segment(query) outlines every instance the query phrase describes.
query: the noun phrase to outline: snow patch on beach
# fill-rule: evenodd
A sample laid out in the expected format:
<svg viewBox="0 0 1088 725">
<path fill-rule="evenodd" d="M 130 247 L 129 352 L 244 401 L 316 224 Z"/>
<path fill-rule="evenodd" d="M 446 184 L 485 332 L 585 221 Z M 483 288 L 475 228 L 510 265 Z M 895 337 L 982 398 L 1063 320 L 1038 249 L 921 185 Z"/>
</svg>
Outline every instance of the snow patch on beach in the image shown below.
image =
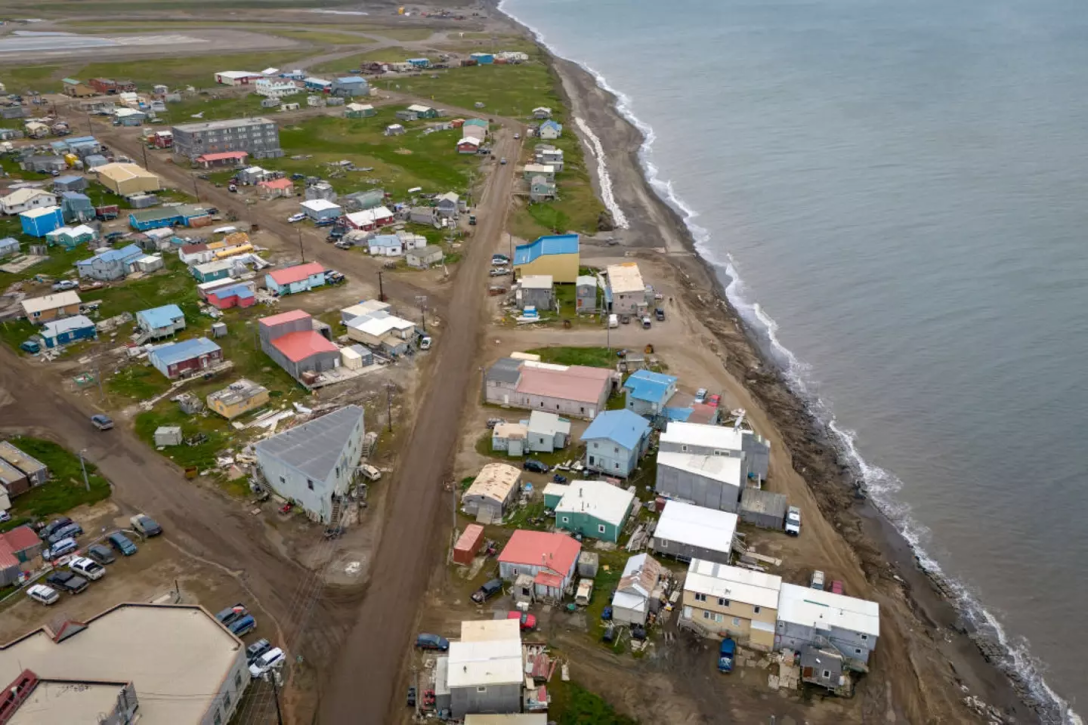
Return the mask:
<svg viewBox="0 0 1088 725">
<path fill-rule="evenodd" d="M 599 139 L 586 122 L 581 117 L 575 117 L 574 122 L 582 131 L 590 143 L 597 161 L 597 171 L 600 185 L 602 201 L 611 214 L 615 226 L 622 229 L 629 229 L 629 224 L 627 218 L 616 202 L 613 194 L 612 183 L 608 170 L 605 152 Z"/>
<path fill-rule="evenodd" d="M 893 523 L 912 549 L 923 569 L 938 573 L 954 592 L 957 607 L 976 628 L 991 635 L 1006 652 L 1005 660 L 997 664 L 1006 672 L 1018 675 L 1047 712 L 1045 721 L 1070 725 L 1084 725 L 1083 720 L 1045 683 L 1042 672 L 1045 666 L 1030 654 L 1026 640 L 1012 641 L 996 618 L 964 584 L 945 575 L 939 564 L 922 548 L 931 532 L 912 517 L 909 505 L 893 497 L 904 483 L 893 474 L 864 460 L 856 446 L 856 433 L 839 425 L 830 405 L 814 391 L 816 384 L 810 365 L 802 361 L 779 340 L 779 325 L 761 306 L 745 295 L 745 286 L 729 253 L 724 259 L 707 246 L 711 232 L 695 223 L 699 215 L 676 193 L 671 181 L 661 178 L 659 168 L 651 161 L 652 149 L 657 136 L 653 128 L 633 114 L 631 98 L 610 85 L 603 75 L 582 61 L 567 58 L 593 77 L 598 87 L 616 97 L 616 111 L 643 134 L 644 140 L 639 150 L 639 158 L 648 182 L 665 202 L 680 214 L 693 239 L 698 254 L 727 276 L 726 296 L 738 313 L 764 343 L 772 358 L 780 367 L 788 384 L 806 403 L 817 418 L 825 423 L 836 439 L 840 451 L 864 483 L 871 500 Z M 538 42 L 558 57 L 564 57 L 547 41 L 539 30 L 513 15 L 507 8 L 507 0 L 501 0 L 498 9 L 530 31 Z M 592 138 L 596 138 L 580 118 L 575 121 Z M 597 148 L 598 164 L 603 163 L 603 151 Z"/>
</svg>

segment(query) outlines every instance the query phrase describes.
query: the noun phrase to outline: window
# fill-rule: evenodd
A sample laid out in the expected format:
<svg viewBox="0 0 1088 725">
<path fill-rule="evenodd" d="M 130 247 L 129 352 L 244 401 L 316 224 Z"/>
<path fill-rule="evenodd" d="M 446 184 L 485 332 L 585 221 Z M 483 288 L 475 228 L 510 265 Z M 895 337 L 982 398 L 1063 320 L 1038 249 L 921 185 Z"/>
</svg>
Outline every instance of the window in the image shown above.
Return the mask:
<svg viewBox="0 0 1088 725">
<path fill-rule="evenodd" d="M 718 605 L 722 607 L 728 607 L 729 605 L 729 600 L 724 598 L 718 598 Z"/>
<path fill-rule="evenodd" d="M 286 484 L 286 480 L 285 477 L 281 476 L 280 475 L 279 479 L 282 484 Z"/>
<path fill-rule="evenodd" d="M 217 710 L 213 719 L 214 725 L 222 725 L 222 717 L 219 711 Z"/>
<path fill-rule="evenodd" d="M 620 469 L 620 465 L 617 461 L 615 464 L 614 462 L 614 468 L 615 470 L 619 470 Z"/>
<path fill-rule="evenodd" d="M 863 641 L 867 641 L 868 637 L 868 635 L 864 634 L 861 635 L 861 640 Z"/>
<path fill-rule="evenodd" d="M 563 516 L 562 518 L 562 522 L 565 523 L 569 523 L 569 517 L 567 516 Z"/>
<path fill-rule="evenodd" d="M 759 606 L 754 606 L 753 608 L 753 612 L 756 614 L 760 613 L 761 611 L 761 607 Z"/>
<path fill-rule="evenodd" d="M 683 445 L 681 446 L 682 452 L 688 452 L 689 449 L 687 445 Z"/>
<path fill-rule="evenodd" d="M 307 482 L 309 490 L 313 491 L 314 489 L 314 484 L 312 480 L 307 480 Z"/>
<path fill-rule="evenodd" d="M 599 447 L 599 443 L 597 442 L 595 442 L 593 443 L 594 449 L 598 449 Z"/>
<path fill-rule="evenodd" d="M 598 532 L 602 534 L 605 533 L 606 528 L 605 525 L 598 525 Z"/>
<path fill-rule="evenodd" d="M 235 688 L 237 689 L 241 688 L 242 684 L 242 672 L 237 672 L 234 680 Z"/>
<path fill-rule="evenodd" d="M 723 615 L 719 613 L 714 615 L 714 621 L 720 624 L 723 620 Z"/>
<path fill-rule="evenodd" d="M 862 654 L 862 650 L 860 648 L 856 648 L 855 651 L 855 652 L 857 655 L 861 655 Z"/>
<path fill-rule="evenodd" d="M 695 601 L 704 602 L 706 601 L 706 594 L 701 593 L 697 593 L 694 596 Z"/>
<path fill-rule="evenodd" d="M 711 613 L 705 610 L 701 613 L 703 613 L 703 618 L 706 619 L 710 619 L 710 615 Z"/>
<path fill-rule="evenodd" d="M 732 619 L 733 626 L 738 627 L 740 626 L 740 619 L 735 617 Z"/>
<path fill-rule="evenodd" d="M 830 679 L 831 675 L 830 671 L 824 669 L 822 675 L 824 679 Z"/>
<path fill-rule="evenodd" d="M 224 707 L 229 710 L 231 702 L 231 695 L 229 690 L 224 693 Z"/>
<path fill-rule="evenodd" d="M 477 693 L 486 693 L 487 689 L 486 687 L 480 686 L 482 687 L 477 687 Z"/>
<path fill-rule="evenodd" d="M 617 454 L 619 453 L 619 449 L 618 446 L 614 446 L 614 453 Z"/>
</svg>

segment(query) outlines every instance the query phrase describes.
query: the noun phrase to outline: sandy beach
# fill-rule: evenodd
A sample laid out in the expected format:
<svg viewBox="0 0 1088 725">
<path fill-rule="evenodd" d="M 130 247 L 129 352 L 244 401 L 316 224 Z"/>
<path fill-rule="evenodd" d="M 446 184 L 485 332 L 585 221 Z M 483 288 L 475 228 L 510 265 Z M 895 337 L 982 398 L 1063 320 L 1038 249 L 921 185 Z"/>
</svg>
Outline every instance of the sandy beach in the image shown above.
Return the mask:
<svg viewBox="0 0 1088 725">
<path fill-rule="evenodd" d="M 791 498 L 810 496 L 864 581 L 863 590 L 852 593 L 879 601 L 882 609 L 882 646 L 869 676 L 870 692 L 884 692 L 886 700 L 871 711 L 889 722 L 962 722 L 973 715 L 980 721 L 1061 722 L 1060 714 L 1048 712 L 999 660 L 1003 656 L 992 642 L 971 631 L 941 587 L 917 566 L 911 547 L 874 505 L 854 495 L 855 472 L 843 463 L 823 425 L 809 413 L 803 401 L 793 393 L 729 303 L 718 271 L 695 253 L 695 241 L 680 216 L 649 184 L 639 158 L 645 135 L 618 112 L 616 97 L 600 87 L 596 79 L 578 64 L 551 57 L 573 117 L 586 123 L 601 144 L 611 184 L 610 193 L 626 219 L 628 229 L 616 229 L 615 238 L 641 261 L 668 267 L 683 284 L 686 305 L 698 312 L 712 339 L 708 342 L 735 383 L 734 395 L 751 400 L 759 412 L 749 409 L 754 421 L 765 420 L 785 444 L 803 491 L 787 490 Z M 588 157 L 594 157 L 594 147 L 580 131 Z M 600 195 L 600 178 L 593 179 Z M 523 33 L 529 30 L 510 20 Z"/>
</svg>

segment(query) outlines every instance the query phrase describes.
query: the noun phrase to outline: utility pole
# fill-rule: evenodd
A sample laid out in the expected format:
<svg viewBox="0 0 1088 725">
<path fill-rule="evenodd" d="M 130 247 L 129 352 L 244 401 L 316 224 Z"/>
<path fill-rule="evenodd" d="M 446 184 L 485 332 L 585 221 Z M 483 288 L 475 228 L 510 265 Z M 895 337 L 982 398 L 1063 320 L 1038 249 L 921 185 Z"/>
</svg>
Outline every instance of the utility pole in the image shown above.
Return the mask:
<svg viewBox="0 0 1088 725">
<path fill-rule="evenodd" d="M 85 483 L 85 487 L 88 492 L 90 492 L 89 480 L 85 466 L 84 453 L 86 449 L 81 449 L 78 453 L 82 471 L 83 478 Z"/>
<path fill-rule="evenodd" d="M 298 235 L 299 247 L 302 260 L 302 263 L 305 263 L 305 254 L 302 235 L 301 227 L 297 227 Z"/>
<path fill-rule="evenodd" d="M 421 319 L 423 332 L 426 333 L 426 316 L 425 318 L 426 304 L 428 299 L 426 295 L 417 295 L 415 300 L 419 303 L 421 314 Z"/>
<path fill-rule="evenodd" d="M 192 176 L 194 195 L 198 204 L 200 201 L 200 197 L 198 188 L 197 179 L 195 175 Z"/>
<path fill-rule="evenodd" d="M 275 703 L 278 725 L 283 725 L 283 720 L 280 707 L 278 686 L 277 677 L 278 674 L 276 670 L 269 671 L 269 681 L 271 682 L 273 690 L 273 698 Z"/>
<path fill-rule="evenodd" d="M 143 160 L 145 169 L 149 169 L 147 157 L 147 144 L 145 140 L 142 144 Z"/>
<path fill-rule="evenodd" d="M 393 431 L 391 406 L 393 386 L 392 384 L 386 384 L 387 394 L 387 407 L 388 429 L 389 433 Z"/>
<path fill-rule="evenodd" d="M 379 301 L 384 302 L 386 298 L 385 297 L 383 289 L 382 273 L 379 269 L 378 273 L 379 289 Z"/>
</svg>

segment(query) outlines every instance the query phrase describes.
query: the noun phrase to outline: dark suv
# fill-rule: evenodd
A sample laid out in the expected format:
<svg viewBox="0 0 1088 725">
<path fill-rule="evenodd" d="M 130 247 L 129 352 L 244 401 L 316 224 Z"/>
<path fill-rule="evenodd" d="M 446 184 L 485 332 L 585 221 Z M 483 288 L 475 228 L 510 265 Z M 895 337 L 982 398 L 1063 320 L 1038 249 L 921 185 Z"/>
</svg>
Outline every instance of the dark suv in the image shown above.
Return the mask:
<svg viewBox="0 0 1088 725">
<path fill-rule="evenodd" d="M 46 577 L 46 582 L 55 588 L 62 589 L 74 594 L 78 594 L 88 587 L 88 581 L 70 571 L 58 570 Z"/>
<path fill-rule="evenodd" d="M 503 583 L 502 579 L 493 579 L 482 585 L 471 597 L 472 601 L 481 604 L 499 594 L 503 592 Z"/>
<path fill-rule="evenodd" d="M 546 464 L 534 459 L 526 459 L 523 464 L 523 469 L 533 472 L 545 474 L 549 472 L 549 468 Z"/>
</svg>

